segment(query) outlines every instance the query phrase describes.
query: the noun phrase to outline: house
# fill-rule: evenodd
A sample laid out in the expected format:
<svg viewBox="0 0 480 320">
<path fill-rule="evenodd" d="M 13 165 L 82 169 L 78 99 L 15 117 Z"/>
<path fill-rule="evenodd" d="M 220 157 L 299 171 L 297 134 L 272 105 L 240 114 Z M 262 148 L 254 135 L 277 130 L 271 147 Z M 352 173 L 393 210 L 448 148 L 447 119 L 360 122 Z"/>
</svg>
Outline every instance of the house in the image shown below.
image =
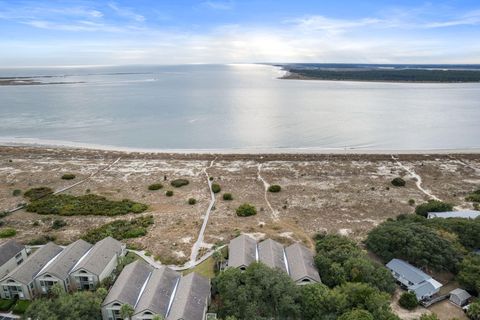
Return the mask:
<svg viewBox="0 0 480 320">
<path fill-rule="evenodd" d="M 78 260 L 77 264 L 72 269 L 70 275 L 70 280 L 72 287 L 78 290 L 94 290 L 101 281 L 111 275 L 118 263 L 118 259 L 126 254 L 126 246 L 120 242 L 111 237 L 107 237 L 97 243 Z"/>
<path fill-rule="evenodd" d="M 0 294 L 2 298 L 29 300 L 33 298 L 37 292 L 34 283 L 34 278 L 42 269 L 46 264 L 53 260 L 62 252 L 62 248 L 53 243 L 49 243 L 40 248 L 35 252 L 23 263 L 18 266 L 0 281 L 0 285 L 2 288 Z"/>
<path fill-rule="evenodd" d="M 124 320 L 120 315 L 120 310 L 123 304 L 128 304 L 134 309 L 137 303 L 138 298 L 141 294 L 153 270 L 153 267 L 141 261 L 138 260 L 125 266 L 107 295 L 102 305 L 102 316 L 104 320 Z"/>
<path fill-rule="evenodd" d="M 54 284 L 59 284 L 63 290 L 68 291 L 72 289 L 70 285 L 70 271 L 87 252 L 91 249 L 92 245 L 84 240 L 77 240 L 77 241 L 69 245 L 53 260 L 43 267 L 35 278 L 35 284 L 40 294 L 47 294 Z"/>
<path fill-rule="evenodd" d="M 470 219 L 474 219 L 480 216 L 480 211 L 468 210 L 461 210 L 463 211 L 458 211 L 438 212 L 429 212 L 427 216 L 428 219 L 439 218 L 459 218 Z"/>
<path fill-rule="evenodd" d="M 244 271 L 251 263 L 260 262 L 271 268 L 276 268 L 289 274 L 293 281 L 300 285 L 310 283 L 321 283 L 320 277 L 314 263 L 313 253 L 307 248 L 301 244 L 297 243 L 285 248 L 279 243 L 271 239 L 266 239 L 258 244 L 252 237 L 242 235 L 230 241 L 229 248 L 229 254 L 228 267 L 238 268 Z"/>
<path fill-rule="evenodd" d="M 451 291 L 449 300 L 456 305 L 460 307 L 467 305 L 469 301 L 472 296 L 466 291 L 462 289 L 458 288 L 456 289 Z"/>
<path fill-rule="evenodd" d="M 14 240 L 10 240 L 0 244 L 0 280 L 4 277 L 11 271 L 27 259 L 27 252 L 25 246 L 21 244 Z"/>
<path fill-rule="evenodd" d="M 180 319 L 191 320 L 204 320 L 206 317 L 206 313 L 211 294 L 211 286 L 209 280 L 195 273 L 190 273 L 180 279 L 173 298 L 171 307 L 165 320 L 176 320 Z"/>
<path fill-rule="evenodd" d="M 309 249 L 302 245 L 298 243 L 293 244 L 285 249 L 287 263 L 290 276 L 295 283 L 300 285 L 304 284 L 315 283 L 321 283 L 321 279 L 317 270 L 314 263 L 314 258 L 312 253 Z"/>
<path fill-rule="evenodd" d="M 414 292 L 419 301 L 428 300 L 439 291 L 442 286 L 443 285 L 419 269 L 400 259 L 392 259 L 386 266 L 391 272 L 393 276 L 401 285 L 404 288 L 411 292 Z"/>
</svg>

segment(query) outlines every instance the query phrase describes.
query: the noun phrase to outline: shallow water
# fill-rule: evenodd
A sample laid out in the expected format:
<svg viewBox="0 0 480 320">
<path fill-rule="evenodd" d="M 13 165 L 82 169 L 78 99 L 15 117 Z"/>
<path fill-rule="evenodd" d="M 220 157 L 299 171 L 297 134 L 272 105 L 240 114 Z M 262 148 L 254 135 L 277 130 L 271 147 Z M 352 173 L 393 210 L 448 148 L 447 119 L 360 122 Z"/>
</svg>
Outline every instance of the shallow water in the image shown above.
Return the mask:
<svg viewBox="0 0 480 320">
<path fill-rule="evenodd" d="M 278 68 L 262 65 L 187 65 L 183 66 L 141 66 L 90 68 L 16 69 L 0 69 L 0 77 L 14 76 L 51 75 L 56 77 L 37 79 L 48 82 L 85 82 L 72 84 L 15 86 L 0 86 L 0 141 L 22 141 L 26 139 L 40 141 L 52 140 L 130 148 L 155 149 L 236 149 L 303 148 L 321 149 L 346 147 L 383 150 L 454 149 L 480 147 L 480 84 L 418 84 L 284 80 L 276 79 L 283 74 Z"/>
</svg>

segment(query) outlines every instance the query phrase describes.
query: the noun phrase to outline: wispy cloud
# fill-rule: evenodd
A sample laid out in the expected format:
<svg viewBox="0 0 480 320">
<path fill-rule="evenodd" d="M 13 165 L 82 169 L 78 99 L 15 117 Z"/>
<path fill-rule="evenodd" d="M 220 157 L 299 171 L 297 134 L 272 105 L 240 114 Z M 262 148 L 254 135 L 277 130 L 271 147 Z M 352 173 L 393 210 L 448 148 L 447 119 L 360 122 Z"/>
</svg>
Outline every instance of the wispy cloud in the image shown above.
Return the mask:
<svg viewBox="0 0 480 320">
<path fill-rule="evenodd" d="M 223 1 L 210 0 L 202 2 L 202 6 L 208 7 L 208 8 L 216 10 L 230 10 L 234 8 L 234 2 L 232 1 Z"/>
<path fill-rule="evenodd" d="M 137 22 L 144 22 L 146 19 L 143 15 L 136 13 L 133 9 L 119 6 L 117 3 L 113 2 L 109 2 L 108 5 L 110 8 L 120 16 L 125 18 L 132 19 Z"/>
</svg>

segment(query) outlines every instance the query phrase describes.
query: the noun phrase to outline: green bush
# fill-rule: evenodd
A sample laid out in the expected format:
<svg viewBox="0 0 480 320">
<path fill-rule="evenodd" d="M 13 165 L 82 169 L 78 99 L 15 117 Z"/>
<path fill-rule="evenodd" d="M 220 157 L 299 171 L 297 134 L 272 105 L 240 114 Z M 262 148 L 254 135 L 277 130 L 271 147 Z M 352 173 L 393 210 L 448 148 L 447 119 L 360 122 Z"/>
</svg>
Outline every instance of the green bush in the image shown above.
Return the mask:
<svg viewBox="0 0 480 320">
<path fill-rule="evenodd" d="M 0 299 L 0 311 L 9 311 L 15 303 L 15 300 L 11 299 Z"/>
<path fill-rule="evenodd" d="M 26 191 L 24 194 L 25 197 L 32 201 L 42 198 L 48 195 L 53 193 L 53 191 L 51 188 L 47 187 L 40 187 L 36 188 L 32 188 Z"/>
<path fill-rule="evenodd" d="M 24 314 L 29 306 L 30 306 L 31 302 L 27 300 L 18 300 L 14 307 L 13 306 L 12 312 L 19 315 Z"/>
<path fill-rule="evenodd" d="M 281 186 L 279 185 L 270 185 L 268 189 L 269 192 L 273 193 L 277 193 L 281 191 Z"/>
<path fill-rule="evenodd" d="M 466 197 L 466 201 L 473 202 L 480 202 L 480 189 L 477 190 L 471 193 Z"/>
<path fill-rule="evenodd" d="M 231 193 L 224 193 L 223 196 L 223 200 L 228 201 L 234 200 L 233 199 L 233 197 Z"/>
<path fill-rule="evenodd" d="M 168 197 L 170 197 L 174 195 L 174 192 L 171 190 L 167 190 L 169 191 L 166 191 L 165 195 Z"/>
<path fill-rule="evenodd" d="M 195 200 L 197 199 L 191 198 L 188 199 L 188 204 L 193 205 L 195 205 L 197 201 Z"/>
<path fill-rule="evenodd" d="M 140 237 L 147 234 L 147 227 L 153 224 L 154 222 L 153 216 L 150 215 L 136 218 L 131 220 L 118 220 L 108 223 L 97 228 L 91 229 L 81 238 L 90 243 L 95 243 L 105 238 L 106 237 L 110 236 L 118 240 Z"/>
<path fill-rule="evenodd" d="M 252 216 L 257 214 L 257 211 L 255 207 L 247 203 L 240 205 L 236 210 L 237 217 L 238 216 L 245 217 Z"/>
<path fill-rule="evenodd" d="M 57 219 L 53 221 L 52 225 L 52 229 L 55 229 L 56 230 L 61 228 L 67 225 L 67 222 L 61 219 Z"/>
<path fill-rule="evenodd" d="M 219 184 L 215 183 L 213 183 L 211 187 L 212 188 L 212 192 L 215 193 L 219 193 L 221 190 L 221 188 Z"/>
<path fill-rule="evenodd" d="M 156 184 L 152 184 L 148 186 L 148 190 L 154 191 L 163 188 L 163 185 L 160 183 L 154 183 Z"/>
<path fill-rule="evenodd" d="M 422 216 L 427 217 L 429 212 L 441 212 L 452 211 L 453 209 L 453 205 L 451 204 L 436 200 L 430 200 L 426 203 L 425 203 L 418 205 L 415 209 L 415 213 Z"/>
<path fill-rule="evenodd" d="M 29 241 L 27 244 L 32 246 L 35 245 L 43 245 L 49 242 L 52 242 L 56 240 L 56 237 L 51 235 L 47 235 L 49 234 L 45 235 L 42 235 Z"/>
<path fill-rule="evenodd" d="M 16 230 L 12 228 L 5 228 L 7 229 L 0 230 L 0 238 L 5 238 L 12 237 L 16 235 Z"/>
<path fill-rule="evenodd" d="M 66 180 L 71 180 L 76 178 L 76 175 L 71 173 L 65 173 L 67 174 L 63 174 L 61 178 L 61 179 Z"/>
<path fill-rule="evenodd" d="M 186 179 L 178 179 L 171 181 L 171 186 L 176 187 L 174 188 L 179 188 L 181 187 L 189 184 L 189 181 Z"/>
<path fill-rule="evenodd" d="M 409 205 L 412 206 L 415 204 L 415 200 L 413 199 L 409 199 L 408 202 Z"/>
<path fill-rule="evenodd" d="M 399 300 L 399 305 L 403 308 L 408 310 L 412 310 L 416 308 L 418 305 L 418 301 L 416 296 L 415 293 L 411 292 L 404 292 L 401 296 Z"/>
<path fill-rule="evenodd" d="M 80 196 L 76 196 L 65 194 L 61 194 L 57 195 L 49 195 L 43 198 L 31 202 L 26 208 L 27 212 L 35 212 L 39 214 L 56 214 L 65 216 L 82 215 L 100 215 L 111 216 L 122 215 L 130 213 L 140 213 L 145 211 L 148 207 L 147 205 L 139 203 L 126 199 L 119 201 L 113 201 L 97 195 L 91 194 Z"/>
<path fill-rule="evenodd" d="M 12 195 L 15 196 L 20 196 L 22 192 L 20 191 L 22 190 L 16 189 L 14 191 L 13 189 Z"/>
<path fill-rule="evenodd" d="M 394 178 L 391 182 L 392 185 L 398 187 L 402 187 L 406 185 L 406 184 L 405 180 L 400 177 L 395 177 L 397 178 Z"/>
</svg>

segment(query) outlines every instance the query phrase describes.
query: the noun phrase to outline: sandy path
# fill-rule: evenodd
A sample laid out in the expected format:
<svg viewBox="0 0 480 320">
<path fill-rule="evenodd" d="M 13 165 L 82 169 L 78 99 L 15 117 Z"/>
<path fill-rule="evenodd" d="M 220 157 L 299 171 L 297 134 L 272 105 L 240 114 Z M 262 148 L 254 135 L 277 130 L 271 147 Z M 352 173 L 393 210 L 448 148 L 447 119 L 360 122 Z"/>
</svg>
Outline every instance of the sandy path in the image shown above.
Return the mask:
<svg viewBox="0 0 480 320">
<path fill-rule="evenodd" d="M 264 187 L 264 198 L 271 212 L 273 220 L 276 221 L 278 220 L 278 212 L 275 210 L 274 209 L 268 199 L 268 189 L 270 186 L 270 184 L 261 176 L 261 172 L 262 164 L 259 164 L 258 167 L 258 172 L 257 176 L 259 180 L 263 183 Z"/>
</svg>

